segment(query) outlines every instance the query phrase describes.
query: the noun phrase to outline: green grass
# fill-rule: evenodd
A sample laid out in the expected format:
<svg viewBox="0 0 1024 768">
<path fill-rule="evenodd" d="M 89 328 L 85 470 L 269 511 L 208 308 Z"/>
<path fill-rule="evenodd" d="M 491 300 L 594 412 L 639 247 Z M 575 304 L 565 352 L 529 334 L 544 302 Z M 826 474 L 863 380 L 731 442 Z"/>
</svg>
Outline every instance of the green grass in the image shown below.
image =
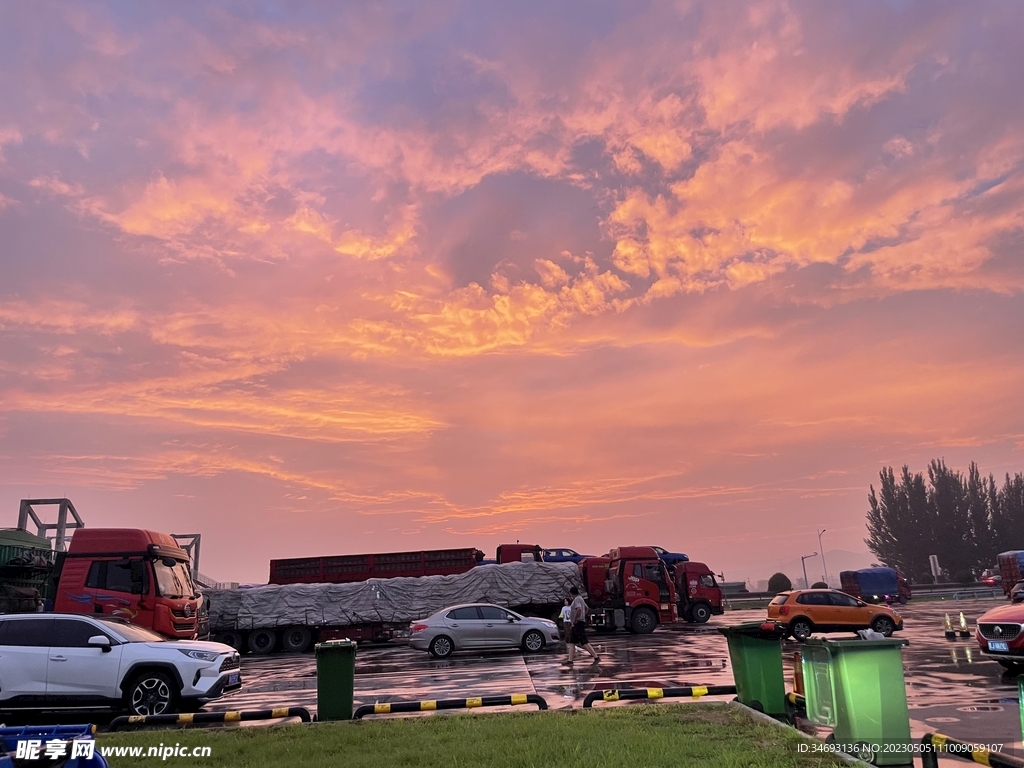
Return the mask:
<svg viewBox="0 0 1024 768">
<path fill-rule="evenodd" d="M 451 715 L 268 727 L 143 731 L 99 735 L 99 747 L 175 745 L 210 746 L 210 758 L 167 758 L 166 765 L 183 764 L 254 768 L 291 766 L 365 768 L 404 766 L 411 768 L 479 768 L 484 765 L 517 768 L 588 768 L 632 766 L 707 766 L 716 768 L 841 766 L 835 758 L 796 751 L 801 738 L 794 732 L 753 721 L 737 708 L 721 704 L 657 704 L 623 706 L 601 709 L 530 713 Z M 107 757 L 113 767 L 142 764 L 146 759 Z"/>
</svg>

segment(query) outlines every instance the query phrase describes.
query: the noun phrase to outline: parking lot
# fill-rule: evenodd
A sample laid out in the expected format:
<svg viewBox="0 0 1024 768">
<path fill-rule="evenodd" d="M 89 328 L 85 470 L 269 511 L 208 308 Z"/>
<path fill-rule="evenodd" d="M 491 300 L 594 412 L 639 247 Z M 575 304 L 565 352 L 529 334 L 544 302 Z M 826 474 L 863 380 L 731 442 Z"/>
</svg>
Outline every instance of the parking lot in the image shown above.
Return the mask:
<svg viewBox="0 0 1024 768">
<path fill-rule="evenodd" d="M 463 653 L 442 662 L 399 643 L 359 647 L 356 657 L 355 704 L 408 700 L 535 692 L 544 697 L 551 709 L 579 707 L 587 693 L 598 689 L 733 684 L 725 639 L 716 627 L 764 618 L 764 610 L 730 611 L 703 626 L 682 625 L 659 629 L 650 635 L 596 635 L 594 641 L 602 657 L 596 666 L 583 654 L 573 670 L 563 666 L 563 648 L 551 649 L 529 657 L 517 652 Z M 948 641 L 943 636 L 943 615 L 949 611 L 955 623 L 961 609 L 971 624 L 987 609 L 1003 603 L 998 598 L 960 601 L 949 600 L 913 603 L 901 608 L 907 628 L 898 635 L 911 643 L 904 651 L 908 698 L 915 735 L 934 730 L 968 741 L 1006 743 L 1008 750 L 1021 754 L 1016 679 L 1004 675 L 1002 667 L 981 654 L 975 639 Z M 212 710 L 294 705 L 316 709 L 315 659 L 311 653 L 295 656 L 279 655 L 243 658 L 244 690 L 206 707 Z M 800 646 L 787 641 L 784 651 L 787 679 L 792 682 L 792 655 Z"/>
</svg>

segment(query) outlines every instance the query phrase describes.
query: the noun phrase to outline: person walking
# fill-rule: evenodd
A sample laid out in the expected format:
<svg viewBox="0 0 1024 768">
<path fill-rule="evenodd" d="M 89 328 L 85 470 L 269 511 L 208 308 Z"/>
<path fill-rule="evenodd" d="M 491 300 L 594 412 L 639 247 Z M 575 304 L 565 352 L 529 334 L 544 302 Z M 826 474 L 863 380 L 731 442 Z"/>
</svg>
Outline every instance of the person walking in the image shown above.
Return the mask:
<svg viewBox="0 0 1024 768">
<path fill-rule="evenodd" d="M 572 597 L 569 617 L 571 628 L 571 632 L 567 642 L 568 657 L 566 663 L 569 667 L 573 667 L 576 647 L 580 647 L 593 657 L 593 663 L 598 663 L 601 659 L 586 637 L 586 626 L 587 606 L 577 587 L 572 587 L 569 592 Z"/>
<path fill-rule="evenodd" d="M 565 597 L 559 616 L 564 642 L 569 643 L 570 635 L 572 625 L 570 619 L 571 610 L 570 605 L 570 600 Z"/>
</svg>

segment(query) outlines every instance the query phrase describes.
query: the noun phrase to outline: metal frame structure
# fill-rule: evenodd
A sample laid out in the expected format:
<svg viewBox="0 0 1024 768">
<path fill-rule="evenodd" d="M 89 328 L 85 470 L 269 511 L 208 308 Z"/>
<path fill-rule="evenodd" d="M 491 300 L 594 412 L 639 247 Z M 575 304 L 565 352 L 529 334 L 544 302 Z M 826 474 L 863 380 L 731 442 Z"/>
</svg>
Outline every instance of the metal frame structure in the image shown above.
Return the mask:
<svg viewBox="0 0 1024 768">
<path fill-rule="evenodd" d="M 37 535 L 53 541 L 55 551 L 60 552 L 66 551 L 66 545 L 69 537 L 67 533 L 69 528 L 73 531 L 86 527 L 71 501 L 65 497 L 55 499 L 22 499 L 20 503 L 18 529 L 30 532 L 28 528 L 29 520 L 37 526 Z M 35 511 L 34 506 L 59 505 L 57 523 L 44 523 Z M 72 522 L 67 521 L 69 511 L 72 517 Z M 47 535 L 48 531 L 54 531 L 54 536 Z"/>
</svg>

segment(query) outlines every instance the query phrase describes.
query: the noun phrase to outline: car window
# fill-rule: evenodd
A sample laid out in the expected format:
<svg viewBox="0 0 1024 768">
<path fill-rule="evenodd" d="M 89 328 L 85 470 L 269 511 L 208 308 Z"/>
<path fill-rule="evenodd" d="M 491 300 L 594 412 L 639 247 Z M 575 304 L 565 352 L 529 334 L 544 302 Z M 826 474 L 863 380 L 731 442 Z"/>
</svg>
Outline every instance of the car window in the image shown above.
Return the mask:
<svg viewBox="0 0 1024 768">
<path fill-rule="evenodd" d="M 796 602 L 800 604 L 809 605 L 831 605 L 827 594 L 825 593 L 810 592 L 801 594 L 797 598 Z"/>
<path fill-rule="evenodd" d="M 505 610 L 495 606 L 480 606 L 479 609 L 481 617 L 485 620 L 499 620 L 503 621 L 507 619 L 508 615 Z"/>
<path fill-rule="evenodd" d="M 449 612 L 447 618 L 454 620 L 474 620 L 479 618 L 478 610 L 476 606 L 469 606 L 455 609 Z"/>
<path fill-rule="evenodd" d="M 52 628 L 52 639 L 50 643 L 51 647 L 88 647 L 88 638 L 98 635 L 104 635 L 104 632 L 87 621 L 57 618 Z"/>
<path fill-rule="evenodd" d="M 47 647 L 50 643 L 50 629 L 53 622 L 53 618 L 34 618 L 28 619 L 8 620 L 5 624 L 4 631 L 0 639 L 0 644 L 8 646 L 37 647 Z"/>
<path fill-rule="evenodd" d="M 790 595 L 788 594 L 781 594 L 772 599 L 770 605 L 781 605 L 785 603 L 789 599 Z"/>
<path fill-rule="evenodd" d="M 150 630 L 130 624 L 106 620 L 100 620 L 114 636 L 125 642 L 133 643 L 134 642 L 167 642 L 166 638 Z"/>
<path fill-rule="evenodd" d="M 858 601 L 854 598 L 845 594 L 834 592 L 829 594 L 830 601 L 833 606 L 848 607 L 857 607 Z"/>
</svg>

